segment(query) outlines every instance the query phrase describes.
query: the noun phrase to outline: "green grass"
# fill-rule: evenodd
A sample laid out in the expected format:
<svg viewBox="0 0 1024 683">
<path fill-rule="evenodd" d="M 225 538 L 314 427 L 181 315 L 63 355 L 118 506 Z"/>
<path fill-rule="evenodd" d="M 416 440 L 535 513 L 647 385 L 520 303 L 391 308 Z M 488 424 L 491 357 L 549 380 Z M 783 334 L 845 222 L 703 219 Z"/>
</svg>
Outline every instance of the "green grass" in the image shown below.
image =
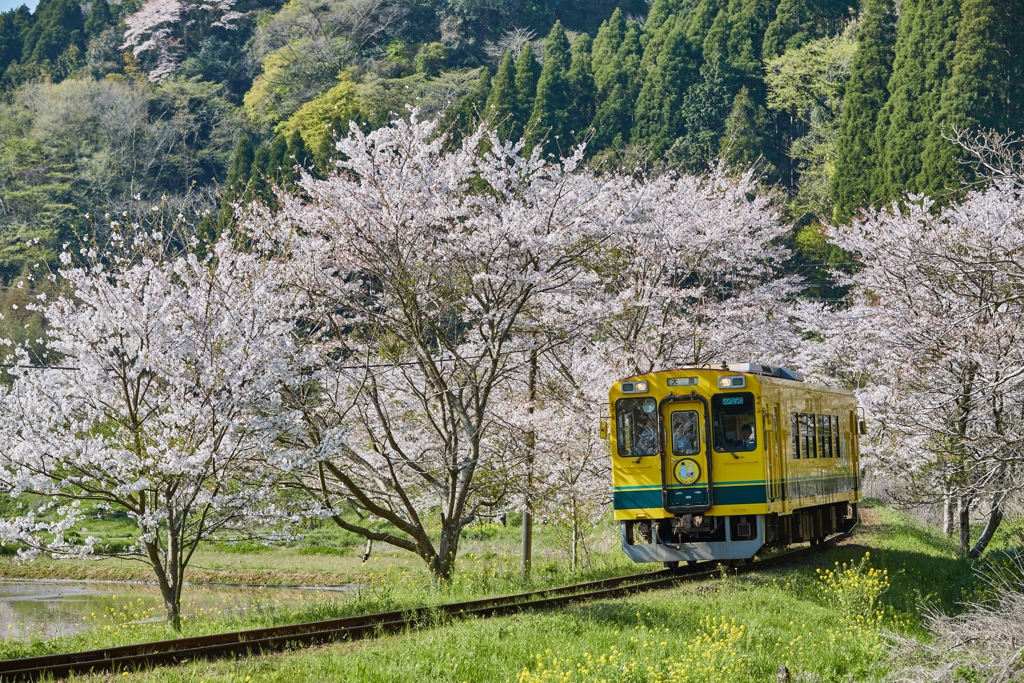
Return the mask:
<svg viewBox="0 0 1024 683">
<path fill-rule="evenodd" d="M 485 620 L 457 621 L 397 636 L 235 661 L 203 662 L 146 671 L 116 678 L 137 681 L 202 681 L 307 683 L 322 680 L 383 681 L 522 681 L 526 683 L 561 681 L 571 672 L 571 681 L 772 681 L 779 666 L 785 663 L 795 680 L 846 681 L 882 680 L 888 671 L 882 629 L 926 638 L 919 612 L 926 603 L 950 612 L 979 589 L 971 563 L 957 558 L 951 541 L 886 507 L 865 509 L 863 531 L 840 547 L 798 565 L 558 611 Z M 348 601 L 315 600 L 303 606 L 278 609 L 269 604 L 229 619 L 201 615 L 185 625 L 189 634 L 310 619 L 516 590 L 516 564 L 499 532 L 495 539 L 478 541 L 462 559 L 455 583 L 442 591 L 422 579 L 419 570 L 395 563 L 379 565 L 367 592 Z M 98 646 L 115 637 L 109 632 L 93 631 L 62 641 L 64 647 Z M 122 628 L 115 638 L 130 640 L 166 632 L 166 626 L 156 624 Z M 611 562 L 615 552 L 609 549 L 609 564 L 592 574 L 643 568 Z M 10 657 L 32 645 L 4 644 L 0 657 Z M 832 571 L 831 585 L 821 578 Z M 1015 536 L 1009 533 L 1003 540 L 1011 544 Z"/>
</svg>

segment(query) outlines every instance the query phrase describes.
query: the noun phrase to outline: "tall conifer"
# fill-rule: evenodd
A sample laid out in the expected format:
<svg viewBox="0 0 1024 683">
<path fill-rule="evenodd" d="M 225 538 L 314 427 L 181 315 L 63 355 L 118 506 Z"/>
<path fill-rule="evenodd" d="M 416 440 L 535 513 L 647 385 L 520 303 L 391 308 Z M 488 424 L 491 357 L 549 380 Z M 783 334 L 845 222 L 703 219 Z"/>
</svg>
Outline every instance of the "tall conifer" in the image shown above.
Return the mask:
<svg viewBox="0 0 1024 683">
<path fill-rule="evenodd" d="M 522 48 L 516 62 L 516 74 L 515 81 L 516 101 L 515 118 L 516 128 L 512 134 L 513 139 L 522 136 L 532 113 L 541 68 L 537 61 L 531 44 L 527 41 Z"/>
<path fill-rule="evenodd" d="M 615 72 L 614 59 L 618 52 L 625 35 L 626 27 L 626 22 L 621 10 L 616 8 L 609 19 L 602 23 L 593 42 L 592 53 L 594 68 L 594 80 L 599 96 L 599 100 L 603 100 L 612 87 L 617 77 Z"/>
<path fill-rule="evenodd" d="M 662 25 L 670 18 L 675 18 L 675 16 L 680 10 L 683 4 L 681 0 L 654 0 L 648 13 L 645 27 L 651 35 L 658 32 Z"/>
<path fill-rule="evenodd" d="M 104 29 L 113 24 L 113 17 L 107 0 L 93 0 L 89 13 L 84 25 L 85 32 L 88 37 L 93 38 L 99 35 Z"/>
<path fill-rule="evenodd" d="M 572 60 L 569 42 L 560 21 L 556 21 L 545 42 L 543 67 L 538 81 L 534 106 L 527 127 L 527 143 L 531 148 L 537 144 L 543 144 L 546 153 L 568 155 L 571 137 L 569 132 L 571 128 L 568 75 Z"/>
<path fill-rule="evenodd" d="M 880 181 L 876 183 L 873 200 L 889 200 L 898 198 L 907 192 L 920 192 L 928 189 L 922 170 L 923 153 L 938 111 L 942 91 L 950 74 L 959 12 L 958 0 L 904 0 L 901 6 L 892 76 L 889 83 L 890 98 L 880 118 L 878 131 L 881 157 Z"/>
<path fill-rule="evenodd" d="M 279 184 L 282 182 L 283 175 L 291 168 L 292 164 L 288 158 L 288 143 L 285 135 L 283 132 L 276 135 L 271 144 L 268 152 L 268 156 L 264 173 L 268 179 Z"/>
<path fill-rule="evenodd" d="M 703 47 L 708 34 L 719 14 L 724 8 L 725 0 L 700 0 L 688 21 L 688 40 L 693 45 Z"/>
<path fill-rule="evenodd" d="M 1020 122 L 1007 117 L 1007 104 L 1013 97 L 1013 86 L 1007 77 L 1013 53 L 1020 55 L 1021 45 L 1004 43 L 1004 38 L 1013 35 L 1013 31 L 1006 31 L 1004 27 L 1012 27 L 1013 22 L 1001 23 L 999 8 L 1000 3 L 989 0 L 964 0 L 953 57 L 952 73 L 943 90 L 939 109 L 923 153 L 921 190 L 934 193 L 960 183 L 962 170 L 956 147 L 945 138 L 956 130 L 981 129 L 1009 130 L 1018 128 Z"/>
<path fill-rule="evenodd" d="M 720 157 L 739 167 L 747 167 L 752 165 L 763 156 L 763 134 L 767 127 L 767 111 L 757 104 L 751 96 L 747 88 L 742 87 L 734 99 L 731 110 L 725 121 L 724 130 L 720 143 Z"/>
<path fill-rule="evenodd" d="M 808 15 L 807 0 L 780 0 L 776 9 L 774 18 L 768 26 L 765 32 L 762 50 L 763 61 L 768 61 L 784 53 L 787 49 L 801 46 L 807 41 L 808 37 L 804 24 L 808 21 Z"/>
<path fill-rule="evenodd" d="M 833 177 L 834 219 L 841 222 L 848 220 L 856 209 L 869 204 L 873 193 L 873 171 L 879 162 L 875 133 L 879 115 L 888 98 L 887 84 L 891 75 L 896 32 L 894 0 L 865 0 L 857 36 L 857 48 L 852 61 L 850 78 L 846 87 L 837 146 L 836 170 Z"/>
<path fill-rule="evenodd" d="M 521 129 L 517 129 L 518 107 L 518 98 L 516 88 L 516 70 L 511 53 L 506 52 L 491 83 L 491 88 L 484 110 L 485 116 L 494 127 L 500 138 L 506 140 L 521 137 Z"/>
<path fill-rule="evenodd" d="M 687 90 L 697 77 L 694 67 L 696 63 L 686 36 L 688 28 L 682 20 L 673 21 L 673 27 L 666 40 L 656 64 L 644 83 L 637 101 L 633 139 L 647 145 L 656 156 L 662 153 L 683 133 L 683 100 Z"/>
<path fill-rule="evenodd" d="M 577 142 L 582 142 L 590 132 L 595 111 L 596 91 L 592 70 L 591 49 L 591 41 L 587 33 L 582 33 L 573 44 L 572 53 L 572 62 L 567 77 L 569 92 L 569 124 L 571 132 Z"/>
</svg>

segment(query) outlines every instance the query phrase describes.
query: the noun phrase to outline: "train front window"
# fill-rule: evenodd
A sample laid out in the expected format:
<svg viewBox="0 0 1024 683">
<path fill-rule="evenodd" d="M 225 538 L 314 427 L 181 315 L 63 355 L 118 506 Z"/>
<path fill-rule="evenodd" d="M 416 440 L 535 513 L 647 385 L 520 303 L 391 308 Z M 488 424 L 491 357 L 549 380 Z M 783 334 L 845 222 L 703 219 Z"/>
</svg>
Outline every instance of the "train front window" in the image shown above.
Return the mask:
<svg viewBox="0 0 1024 683">
<path fill-rule="evenodd" d="M 674 411 L 671 416 L 672 450 L 674 455 L 693 455 L 700 453 L 699 428 L 699 417 L 696 411 Z"/>
<path fill-rule="evenodd" d="M 657 405 L 654 398 L 629 398 L 619 399 L 615 405 L 618 454 L 623 457 L 641 457 L 657 455 L 659 451 Z"/>
<path fill-rule="evenodd" d="M 756 447 L 755 408 L 754 398 L 751 393 L 717 394 L 712 399 L 713 427 L 714 447 L 716 451 L 725 452 L 753 451 Z"/>
</svg>

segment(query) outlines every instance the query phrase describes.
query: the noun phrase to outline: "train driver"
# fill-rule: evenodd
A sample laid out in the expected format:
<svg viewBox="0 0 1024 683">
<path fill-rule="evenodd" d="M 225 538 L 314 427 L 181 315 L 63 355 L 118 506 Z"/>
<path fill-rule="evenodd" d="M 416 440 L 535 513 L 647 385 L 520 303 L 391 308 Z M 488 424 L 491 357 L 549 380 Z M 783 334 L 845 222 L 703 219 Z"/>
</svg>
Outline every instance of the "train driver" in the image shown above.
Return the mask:
<svg viewBox="0 0 1024 683">
<path fill-rule="evenodd" d="M 753 430 L 751 424 L 743 424 L 740 430 L 739 439 L 740 437 L 740 447 L 748 449 L 753 449 L 755 445 L 753 439 Z"/>
</svg>

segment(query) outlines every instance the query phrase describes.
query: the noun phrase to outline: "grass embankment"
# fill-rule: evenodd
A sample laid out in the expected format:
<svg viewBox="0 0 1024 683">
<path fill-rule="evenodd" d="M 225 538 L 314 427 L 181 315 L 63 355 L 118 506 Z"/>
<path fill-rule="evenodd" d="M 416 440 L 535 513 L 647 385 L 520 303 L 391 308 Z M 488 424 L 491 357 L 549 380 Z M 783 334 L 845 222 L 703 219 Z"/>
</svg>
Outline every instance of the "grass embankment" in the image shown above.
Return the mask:
<svg viewBox="0 0 1024 683">
<path fill-rule="evenodd" d="M 864 531 L 841 547 L 798 566 L 707 582 L 625 599 L 584 605 L 562 611 L 485 620 L 459 621 L 400 636 L 235 661 L 201 662 L 116 677 L 144 681 L 277 681 L 284 683 L 329 680 L 378 681 L 613 681 L 773 681 L 780 664 L 788 667 L 794 680 L 867 681 L 884 678 L 887 660 L 882 628 L 924 637 L 919 610 L 926 603 L 950 612 L 977 590 L 970 563 L 957 559 L 948 540 L 917 526 L 898 513 L 880 508 L 866 511 Z M 377 600 L 408 598 L 418 592 L 415 583 L 399 575 L 380 584 Z M 272 609 L 250 618 L 257 623 L 275 619 Z M 228 625 L 205 616 L 189 625 Z M 463 574 L 481 571 L 475 559 Z M 99 631 L 79 638 L 104 638 Z"/>
</svg>

